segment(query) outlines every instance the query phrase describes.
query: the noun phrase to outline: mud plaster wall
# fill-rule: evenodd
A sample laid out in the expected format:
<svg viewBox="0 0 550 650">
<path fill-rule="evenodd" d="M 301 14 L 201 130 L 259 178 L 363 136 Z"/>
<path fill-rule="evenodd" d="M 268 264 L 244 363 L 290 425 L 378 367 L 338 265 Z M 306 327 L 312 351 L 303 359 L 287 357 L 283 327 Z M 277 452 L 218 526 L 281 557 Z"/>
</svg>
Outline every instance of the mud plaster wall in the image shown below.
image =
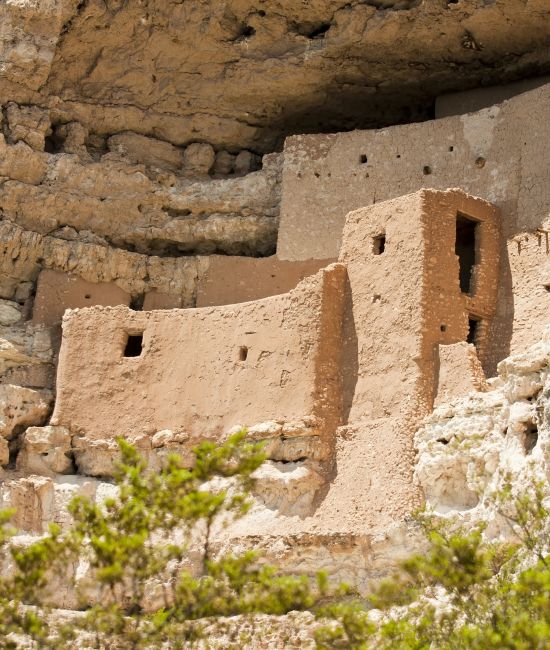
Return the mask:
<svg viewBox="0 0 550 650">
<path fill-rule="evenodd" d="M 33 310 L 33 323 L 51 326 L 60 324 L 64 313 L 67 308 L 80 308 L 93 305 L 113 306 L 120 305 L 129 305 L 131 296 L 113 283 L 91 283 L 73 275 L 51 270 L 43 270 L 39 276 Z"/>
<path fill-rule="evenodd" d="M 441 189 L 459 187 L 498 206 L 502 214 L 502 235 L 508 239 L 524 231 L 538 228 L 550 211 L 550 174 L 547 151 L 550 134 L 550 85 L 546 85 L 479 112 L 422 123 L 370 131 L 359 131 L 330 135 L 295 136 L 286 140 L 278 253 L 281 259 L 302 259 L 330 257 L 338 252 L 345 215 L 351 210 L 426 187 Z M 547 312 L 546 306 L 533 295 L 519 301 L 512 294 L 512 286 L 533 282 L 525 276 L 538 274 L 536 266 L 514 265 L 517 260 L 507 256 L 504 244 L 502 250 L 497 316 L 490 333 L 490 347 L 487 351 L 486 371 L 493 375 L 497 361 L 518 348 L 516 342 L 526 345 L 541 335 Z M 525 322 L 532 319 L 536 322 L 527 333 L 519 334 Z"/>
<path fill-rule="evenodd" d="M 511 345 L 512 350 L 524 350 L 541 336 L 541 331 L 549 321 L 550 303 L 550 219 L 545 219 L 539 231 L 519 234 L 507 242 L 508 259 L 512 273 L 510 290 L 514 298 L 509 303 L 509 308 L 512 312 L 514 317 L 514 328 Z"/>
<path fill-rule="evenodd" d="M 441 192 L 421 191 L 414 194 L 357 210 L 347 216 L 340 257 L 349 272 L 343 332 L 343 377 L 345 426 L 339 429 L 336 448 L 336 475 L 316 515 L 322 527 L 330 528 L 330 521 L 338 521 L 339 530 L 356 529 L 358 517 L 365 529 L 380 530 L 407 514 L 419 501 L 419 494 L 413 482 L 414 459 L 413 434 L 421 418 L 429 412 L 437 389 L 437 356 L 439 344 L 465 340 L 467 333 L 467 307 L 474 303 L 490 312 L 496 296 L 493 282 L 498 262 L 498 242 L 495 211 L 492 206 L 456 191 Z M 477 274 L 479 294 L 469 299 L 461 294 L 458 281 L 458 263 L 454 253 L 456 212 L 460 209 L 482 221 L 486 231 L 481 239 L 481 263 Z M 384 252 L 376 254 L 372 244 L 383 233 L 385 237 Z M 444 333 L 439 329 L 442 323 L 448 326 Z"/>
<path fill-rule="evenodd" d="M 301 280 L 329 264 L 331 260 L 310 260 L 294 262 L 282 261 L 275 256 L 267 258 L 253 258 L 226 256 L 211 256 L 206 259 L 202 257 L 200 262 L 196 306 L 201 307 L 231 304 L 259 299 L 269 296 L 285 293 L 296 287 Z M 205 266 L 205 271 L 201 272 Z"/>
<path fill-rule="evenodd" d="M 427 358 L 436 351 L 437 344 L 448 344 L 467 340 L 469 331 L 469 319 L 477 319 L 475 330 L 475 342 L 481 363 L 487 362 L 488 335 L 493 318 L 496 312 L 497 289 L 499 262 L 499 211 L 487 202 L 467 195 L 460 191 L 437 192 L 433 191 L 422 191 L 422 225 L 426 258 L 425 279 L 426 292 L 423 300 L 425 345 L 423 357 Z M 475 222 L 475 264 L 472 268 L 469 293 L 461 291 L 459 279 L 459 259 L 456 254 L 457 220 L 458 215 L 474 218 Z"/>
<path fill-rule="evenodd" d="M 479 362 L 474 345 L 464 342 L 454 344 L 440 345 L 438 350 L 439 366 L 437 374 L 437 388 L 434 406 L 446 403 L 457 397 L 462 397 L 470 392 L 487 390 L 487 385 L 482 368 Z"/>
<path fill-rule="evenodd" d="M 124 307 L 104 308 L 98 307 L 66 312 L 63 322 L 63 338 L 58 371 L 56 407 L 52 420 L 89 439 L 107 439 L 126 434 L 150 434 L 167 428 L 197 436 L 219 435 L 237 425 L 251 425 L 269 420 L 292 421 L 310 417 L 317 418 L 319 434 L 327 433 L 325 427 L 334 429 L 340 418 L 339 379 L 339 337 L 342 307 L 341 299 L 345 270 L 341 265 L 333 265 L 304 281 L 289 294 L 231 307 L 142 312 L 133 312 Z M 143 348 L 139 357 L 123 357 L 128 334 L 143 334 Z"/>
<path fill-rule="evenodd" d="M 485 202 L 456 191 L 442 192 L 423 190 L 417 193 L 357 210 L 347 216 L 340 259 L 347 266 L 351 291 L 351 314 L 346 313 L 345 329 L 346 345 L 356 342 L 343 364 L 351 364 L 353 355 L 357 357 L 357 380 L 354 386 L 347 385 L 344 398 L 350 406 L 348 420 L 352 422 L 363 417 L 376 418 L 401 415 L 412 409 L 416 401 L 421 412 L 431 408 L 436 388 L 436 355 L 438 345 L 465 341 L 468 334 L 468 317 L 471 312 L 489 317 L 495 312 L 496 291 L 495 282 L 498 265 L 498 226 L 496 210 Z M 462 294 L 459 284 L 459 265 L 455 250 L 456 217 L 459 212 L 478 219 L 478 264 L 475 268 L 472 295 Z M 379 238 L 384 236 L 384 248 L 380 251 Z M 345 366 L 344 376 L 351 371 Z M 352 315 L 353 323 L 347 320 Z"/>
</svg>

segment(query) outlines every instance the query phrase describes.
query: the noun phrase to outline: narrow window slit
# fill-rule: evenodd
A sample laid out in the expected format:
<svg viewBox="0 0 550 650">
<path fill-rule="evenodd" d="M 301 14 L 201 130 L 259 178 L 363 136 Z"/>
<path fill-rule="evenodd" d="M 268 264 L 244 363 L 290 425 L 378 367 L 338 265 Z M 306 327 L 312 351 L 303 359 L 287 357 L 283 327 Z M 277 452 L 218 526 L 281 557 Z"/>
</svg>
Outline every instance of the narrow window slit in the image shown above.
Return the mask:
<svg viewBox="0 0 550 650">
<path fill-rule="evenodd" d="M 384 233 L 373 238 L 373 254 L 378 255 L 384 253 L 386 244 L 386 237 Z"/>
<path fill-rule="evenodd" d="M 471 316 L 470 317 L 468 323 L 468 331 L 467 342 L 476 346 L 478 341 L 479 320 Z"/>
<path fill-rule="evenodd" d="M 243 362 L 247 360 L 248 354 L 248 347 L 246 346 L 241 346 L 239 350 L 239 361 Z"/>
</svg>

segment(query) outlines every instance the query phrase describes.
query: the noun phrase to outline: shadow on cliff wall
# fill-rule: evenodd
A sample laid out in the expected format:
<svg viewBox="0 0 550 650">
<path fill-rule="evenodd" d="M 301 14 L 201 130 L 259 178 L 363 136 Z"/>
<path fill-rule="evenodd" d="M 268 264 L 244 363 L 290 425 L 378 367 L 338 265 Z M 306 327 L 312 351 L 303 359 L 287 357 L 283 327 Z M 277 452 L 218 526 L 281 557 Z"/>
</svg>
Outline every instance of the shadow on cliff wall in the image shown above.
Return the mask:
<svg viewBox="0 0 550 650">
<path fill-rule="evenodd" d="M 514 320 L 514 303 L 512 275 L 508 253 L 506 236 L 501 236 L 499 284 L 497 296 L 497 311 L 489 331 L 489 353 L 486 359 L 481 361 L 486 377 L 496 377 L 498 363 L 510 354 Z"/>
</svg>

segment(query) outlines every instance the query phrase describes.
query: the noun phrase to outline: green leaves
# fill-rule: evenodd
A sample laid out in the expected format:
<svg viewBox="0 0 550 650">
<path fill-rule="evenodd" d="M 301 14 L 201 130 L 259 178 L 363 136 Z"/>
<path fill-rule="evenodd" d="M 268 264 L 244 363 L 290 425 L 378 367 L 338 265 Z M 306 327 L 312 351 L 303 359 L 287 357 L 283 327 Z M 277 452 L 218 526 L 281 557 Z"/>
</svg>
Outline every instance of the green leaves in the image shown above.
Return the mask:
<svg viewBox="0 0 550 650">
<path fill-rule="evenodd" d="M 278 576 L 273 568 L 260 564 L 258 556 L 252 552 L 216 556 L 212 548 L 212 531 L 245 514 L 251 504 L 244 493 L 252 484 L 251 475 L 265 459 L 262 443 L 249 443 L 243 430 L 222 444 L 204 442 L 195 449 L 195 458 L 191 468 L 184 467 L 178 455 L 170 456 L 161 471 L 150 471 L 136 449 L 122 439 L 118 441 L 122 459 L 115 475 L 117 494 L 100 504 L 83 497 L 74 498 L 69 508 L 74 520 L 72 527 L 63 535 L 55 527 L 40 541 L 24 549 L 11 549 L 17 571 L 10 582 L 1 585 L 0 616 L 10 624 L 1 629 L 23 632 L 44 647 L 57 647 L 61 638 L 67 638 L 66 630 L 56 635 L 48 626 L 45 593 L 50 571 L 59 557 L 67 567 L 84 559 L 91 567 L 90 583 L 100 592 L 93 607 L 81 594 L 86 615 L 77 621 L 78 626 L 92 634 L 97 648 L 108 648 L 116 640 L 117 648 L 155 648 L 167 643 L 174 648 L 201 635 L 200 618 L 260 613 L 284 614 L 292 609 L 304 609 L 315 605 L 309 579 Z M 0 543 L 8 539 L 8 513 L 0 517 Z M 183 568 L 190 555 L 199 560 L 193 573 Z M 39 604 L 42 610 L 31 610 L 21 606 L 22 602 Z"/>
<path fill-rule="evenodd" d="M 28 547 L 17 546 L 11 539 L 10 513 L 0 513 L 0 549 L 14 570 L 0 581 L 0 636 L 2 648 L 18 648 L 13 632 L 34 640 L 35 647 L 53 649 L 68 647 L 80 629 L 92 634 L 96 648 L 180 648 L 202 637 L 204 622 L 237 615 L 252 618 L 259 613 L 282 615 L 292 610 L 312 610 L 321 622 L 315 636 L 318 649 L 383 650 L 540 649 L 550 646 L 550 570 L 547 552 L 550 543 L 546 485 L 534 480 L 523 493 L 516 496 L 510 476 L 495 499 L 495 507 L 517 537 L 511 542 L 487 542 L 482 525 L 465 531 L 454 522 L 423 512 L 416 516 L 426 541 L 426 551 L 403 562 L 398 572 L 363 597 L 347 585 L 331 590 L 326 576 L 319 573 L 316 585 L 307 577 L 278 575 L 274 568 L 263 563 L 255 552 L 217 553 L 212 533 L 247 512 L 250 504 L 245 492 L 252 484 L 252 474 L 264 459 L 261 445 L 247 442 L 243 431 L 222 444 L 206 442 L 197 447 L 192 467 L 184 467 L 179 456 L 170 456 L 161 471 L 150 471 L 135 449 L 120 439 L 122 460 L 115 477 L 117 493 L 100 504 L 80 496 L 69 505 L 75 522 L 66 533 L 53 525 L 47 535 Z M 93 606 L 84 592 L 81 601 L 86 613 L 71 626 L 51 626 L 48 591 L 55 573 L 63 574 L 83 560 L 90 566 L 90 581 L 97 591 Z"/>
<path fill-rule="evenodd" d="M 317 637 L 318 648 L 328 649 L 345 647 L 354 650 L 370 648 L 398 650 L 424 649 L 459 650 L 463 649 L 500 650 L 544 649 L 550 647 L 550 568 L 547 555 L 550 538 L 550 524 L 547 507 L 548 493 L 545 485 L 535 479 L 519 496 L 513 492 L 511 476 L 507 478 L 504 488 L 494 497 L 496 510 L 508 520 L 517 537 L 517 542 L 488 542 L 484 537 L 484 525 L 465 531 L 455 521 L 439 518 L 424 512 L 416 516 L 427 541 L 426 553 L 412 557 L 402 563 L 400 572 L 382 583 L 362 601 L 341 602 L 320 610 L 319 614 L 334 621 L 318 629 Z M 374 619 L 368 613 L 374 607 L 383 610 L 382 618 Z"/>
</svg>

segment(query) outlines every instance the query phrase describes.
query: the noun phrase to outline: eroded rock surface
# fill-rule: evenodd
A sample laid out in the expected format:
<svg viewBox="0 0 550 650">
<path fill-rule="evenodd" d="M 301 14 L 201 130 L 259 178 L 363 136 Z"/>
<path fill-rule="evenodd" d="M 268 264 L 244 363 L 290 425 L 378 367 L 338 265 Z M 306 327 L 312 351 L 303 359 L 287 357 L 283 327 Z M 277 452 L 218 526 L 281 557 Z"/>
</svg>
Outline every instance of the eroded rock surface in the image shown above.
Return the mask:
<svg viewBox="0 0 550 650">
<path fill-rule="evenodd" d="M 524 353 L 509 357 L 499 364 L 499 376 L 491 381 L 491 390 L 484 393 L 473 393 L 437 407 L 416 435 L 416 445 L 418 453 L 416 476 L 422 488 L 428 505 L 440 513 L 459 513 L 467 521 L 488 521 L 490 535 L 506 534 L 510 527 L 493 509 L 490 496 L 503 486 L 509 475 L 518 490 L 533 477 L 547 482 L 550 474 L 550 331 L 547 327 L 543 340 L 532 346 Z"/>
<path fill-rule="evenodd" d="M 202 0 L 190 4 L 173 0 L 123 1 L 26 0 L 5 2 L 1 7 L 0 62 L 0 104 L 10 100 L 52 108 L 54 123 L 82 122 L 91 133 L 109 136 L 128 130 L 179 145 L 207 141 L 218 150 L 270 152 L 283 135 L 298 132 L 317 132 L 409 121 L 429 116 L 436 94 L 548 71 L 548 6 L 545 0 L 499 0 L 493 3 L 404 0 L 371 0 L 365 3 L 336 0 L 301 3 L 285 0 L 267 3 L 249 0 L 218 4 Z"/>
</svg>

